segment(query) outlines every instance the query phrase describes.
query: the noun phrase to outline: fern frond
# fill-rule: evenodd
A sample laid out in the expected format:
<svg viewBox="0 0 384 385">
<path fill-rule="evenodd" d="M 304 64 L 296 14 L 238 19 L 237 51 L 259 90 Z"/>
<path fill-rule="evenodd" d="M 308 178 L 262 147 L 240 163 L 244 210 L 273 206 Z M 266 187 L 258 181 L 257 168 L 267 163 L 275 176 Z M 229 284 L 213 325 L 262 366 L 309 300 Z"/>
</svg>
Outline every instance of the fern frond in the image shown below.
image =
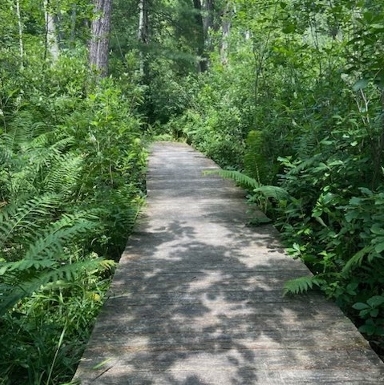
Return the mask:
<svg viewBox="0 0 384 385">
<path fill-rule="evenodd" d="M 260 183 L 265 182 L 267 176 L 266 159 L 263 153 L 264 143 L 264 135 L 262 131 L 258 130 L 251 130 L 248 134 L 246 141 L 246 150 L 244 156 L 244 164 L 245 170 L 247 174 L 253 177 Z"/>
<path fill-rule="evenodd" d="M 288 294 L 301 294 L 307 292 L 308 290 L 313 288 L 313 285 L 319 285 L 320 281 L 317 277 L 313 276 L 305 276 L 287 281 L 284 285 L 284 289 L 283 294 L 284 296 Z"/>
<path fill-rule="evenodd" d="M 345 265 L 342 270 L 342 273 L 347 273 L 353 268 L 357 266 L 361 266 L 362 263 L 365 256 L 369 254 L 370 252 L 374 250 L 374 246 L 372 245 L 367 245 L 362 249 L 352 256 Z"/>
<path fill-rule="evenodd" d="M 312 155 L 315 154 L 317 149 L 319 145 L 319 141 L 318 138 L 319 134 L 317 130 L 312 128 L 307 130 L 305 134 L 299 136 L 297 141 L 295 141 L 293 147 L 296 152 L 298 157 L 302 159 L 306 159 L 311 158 Z"/>
<path fill-rule="evenodd" d="M 55 258 L 62 252 L 64 244 L 76 236 L 95 228 L 96 223 L 85 220 L 77 220 L 76 224 L 69 227 L 63 227 L 56 230 L 52 231 L 56 226 L 52 226 L 52 228 L 48 228 L 43 235 L 32 244 L 27 251 L 24 258 L 33 260 L 38 259 L 51 258 L 49 259 Z"/>
<path fill-rule="evenodd" d="M 39 197 L 30 199 L 22 204 L 18 203 L 10 204 L 5 206 L 0 209 L 0 249 L 2 249 L 8 240 L 19 229 L 23 229 L 24 233 L 25 238 L 29 232 L 33 232 L 34 229 L 38 228 L 38 224 L 36 220 L 37 217 L 43 218 L 48 216 L 51 208 L 57 206 L 59 201 L 59 196 L 55 194 L 47 194 Z"/>
<path fill-rule="evenodd" d="M 50 150 L 53 150 L 57 152 L 61 152 L 61 153 L 70 146 L 74 144 L 75 143 L 75 139 L 71 136 L 68 136 L 57 140 L 50 146 Z"/>
<path fill-rule="evenodd" d="M 18 285 L 1 285 L 0 288 L 2 294 L 0 297 L 0 316 L 4 315 L 7 311 L 17 304 L 20 300 L 45 287 L 48 283 L 63 280 L 72 282 L 76 280 L 80 273 L 85 270 L 95 270 L 104 271 L 111 268 L 116 264 L 113 261 L 100 258 L 72 263 L 60 266 L 50 270 L 45 270 L 36 276 L 29 280 L 24 280 Z"/>
<path fill-rule="evenodd" d="M 74 156 L 71 152 L 63 155 L 59 155 L 52 164 L 51 168 L 45 176 L 43 184 L 45 191 L 52 193 L 61 193 L 65 195 L 69 193 L 73 188 L 76 184 L 80 177 L 82 162 L 83 164 L 83 157 L 79 156 Z"/>
<path fill-rule="evenodd" d="M 289 173 L 293 175 L 297 175 L 309 168 L 315 164 L 320 160 L 322 155 L 320 154 L 316 154 L 310 158 L 303 160 L 300 161 L 294 168 L 290 169 Z"/>
<path fill-rule="evenodd" d="M 241 186 L 245 188 L 250 189 L 254 192 L 262 195 L 266 198 L 273 198 L 279 200 L 287 199 L 289 196 L 288 192 L 284 189 L 280 187 L 271 185 L 260 185 L 255 179 L 248 176 L 242 173 L 237 171 L 221 170 L 210 170 L 203 173 L 207 175 L 210 174 L 217 174 L 222 177 L 233 180 Z"/>
<path fill-rule="evenodd" d="M 14 138 L 14 142 L 15 144 L 29 141 L 33 138 L 36 127 L 34 127 L 35 123 L 34 124 L 35 118 L 31 110 L 19 110 L 10 124 L 12 134 Z"/>
<path fill-rule="evenodd" d="M 61 184 L 54 184 L 57 180 L 50 180 L 48 174 L 62 170 L 62 177 L 67 169 L 73 171 L 70 167 L 76 158 L 77 164 L 80 159 L 78 155 L 68 153 L 64 156 L 63 152 L 73 143 L 73 137 L 65 137 L 60 139 L 50 138 L 54 135 L 50 132 L 39 135 L 30 140 L 19 143 L 20 151 L 23 155 L 23 160 L 18 168 L 14 170 L 12 178 L 12 190 L 14 196 L 19 195 L 21 191 L 31 191 L 35 193 L 42 191 L 61 191 L 70 189 L 65 182 L 69 181 L 73 173 L 69 173 L 61 180 Z M 46 185 L 47 180 L 50 181 L 50 186 Z M 53 184 L 56 188 L 51 188 Z"/>
<path fill-rule="evenodd" d="M 13 145 L 13 138 L 12 136 L 5 133 L 0 134 L 0 164 L 4 165 L 6 164 L 12 159 L 13 155 L 12 147 Z"/>
<path fill-rule="evenodd" d="M 256 179 L 250 177 L 238 171 L 224 170 L 219 169 L 215 170 L 210 170 L 204 171 L 204 174 L 207 175 L 216 174 L 223 178 L 230 179 L 234 180 L 237 183 L 241 186 L 248 189 L 255 189 L 260 187 L 260 185 L 256 180 Z"/>
<path fill-rule="evenodd" d="M 50 268 L 58 264 L 56 261 L 48 259 L 36 260 L 38 259 L 23 259 L 18 261 L 5 263 L 2 267 L 0 271 L 0 275 L 4 275 L 9 272 L 13 272 L 14 271 L 18 273 L 34 268 L 36 270 L 40 270 L 46 268 Z M 13 279 L 15 276 L 13 274 Z"/>
<path fill-rule="evenodd" d="M 36 270 L 51 267 L 65 255 L 64 250 L 64 245 L 79 235 L 87 232 L 93 229 L 97 226 L 97 222 L 86 219 L 87 213 L 78 213 L 74 215 L 64 215 L 60 220 L 53 223 L 46 228 L 35 233 L 36 239 L 26 241 L 27 245 L 25 253 L 22 248 L 18 253 L 23 253 L 23 257 L 16 261 L 10 261 L 3 264 L 0 269 L 0 276 L 10 272 L 15 272 L 20 275 L 25 271 L 33 268 Z M 16 275 L 12 278 L 17 280 Z"/>
<path fill-rule="evenodd" d="M 267 185 L 265 186 L 261 186 L 253 190 L 253 191 L 257 193 L 261 193 L 264 197 L 268 198 L 272 198 L 279 201 L 279 200 L 283 200 L 288 198 L 289 196 L 288 192 L 284 189 L 277 186 Z"/>
</svg>

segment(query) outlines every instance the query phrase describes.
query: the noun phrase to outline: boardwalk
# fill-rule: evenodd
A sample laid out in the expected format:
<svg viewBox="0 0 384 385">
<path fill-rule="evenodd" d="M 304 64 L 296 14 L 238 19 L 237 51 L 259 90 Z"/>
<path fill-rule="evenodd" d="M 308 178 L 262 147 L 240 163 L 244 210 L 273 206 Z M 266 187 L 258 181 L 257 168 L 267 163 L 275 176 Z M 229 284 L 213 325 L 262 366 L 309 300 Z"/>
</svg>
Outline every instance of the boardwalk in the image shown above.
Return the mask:
<svg viewBox="0 0 384 385">
<path fill-rule="evenodd" d="M 111 288 L 110 297 L 103 308 L 75 377 L 84 385 L 214 385 L 289 384 L 384 384 L 384 366 L 350 321 L 344 317 L 339 309 L 316 294 L 290 298 L 281 296 L 283 284 L 288 279 L 308 274 L 305 266 L 283 254 L 277 239 L 277 235 L 272 226 L 247 227 L 248 208 L 244 202 L 244 193 L 229 182 L 214 176 L 203 176 L 201 171 L 217 167 L 200 154 L 184 144 L 158 143 L 153 146 L 148 173 L 148 203 L 142 220 L 122 257 Z"/>
</svg>

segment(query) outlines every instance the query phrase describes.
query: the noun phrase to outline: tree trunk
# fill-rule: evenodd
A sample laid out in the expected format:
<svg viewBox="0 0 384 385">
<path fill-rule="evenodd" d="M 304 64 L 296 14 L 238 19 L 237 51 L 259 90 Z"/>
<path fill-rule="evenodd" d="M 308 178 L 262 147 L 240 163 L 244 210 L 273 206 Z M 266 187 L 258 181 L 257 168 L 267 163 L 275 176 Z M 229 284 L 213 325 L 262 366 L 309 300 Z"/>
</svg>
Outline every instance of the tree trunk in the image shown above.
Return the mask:
<svg viewBox="0 0 384 385">
<path fill-rule="evenodd" d="M 108 71 L 109 38 L 109 36 L 111 25 L 111 18 L 112 0 L 94 0 L 94 17 L 91 28 L 91 37 L 89 51 L 89 61 L 91 68 L 93 68 L 103 77 L 107 75 Z"/>
<path fill-rule="evenodd" d="M 49 0 L 44 0 L 45 23 L 46 27 L 46 51 L 49 52 L 53 62 L 57 61 L 59 57 L 59 48 L 56 30 L 55 22 L 54 17 L 50 8 L 50 4 Z"/>
<path fill-rule="evenodd" d="M 212 43 L 210 37 L 210 31 L 211 29 L 215 29 L 214 23 L 215 17 L 214 18 L 215 5 L 215 1 L 213 0 L 205 0 L 203 6 L 204 10 L 203 23 L 203 32 L 205 43 L 206 50 L 210 52 L 213 50 L 212 45 Z"/>
<path fill-rule="evenodd" d="M 198 55 L 197 63 L 199 72 L 205 72 L 208 67 L 207 59 L 205 55 L 205 44 L 204 27 L 204 23 L 202 13 L 202 7 L 201 0 L 193 0 L 194 7 L 195 11 L 196 32 L 197 44 L 197 57 Z"/>
<path fill-rule="evenodd" d="M 228 64 L 228 42 L 231 26 L 231 7 L 229 3 L 227 3 L 224 10 L 222 18 L 222 34 L 220 48 L 220 53 L 221 63 L 224 65 Z"/>
<path fill-rule="evenodd" d="M 73 48 L 75 44 L 76 29 L 77 11 L 77 5 L 75 4 L 72 5 L 71 20 L 71 29 L 70 38 L 69 42 L 71 47 Z"/>
<path fill-rule="evenodd" d="M 205 0 L 203 4 L 205 13 L 203 19 L 203 27 L 205 39 L 207 39 L 209 34 L 209 28 L 213 28 L 214 20 L 214 15 L 215 1 L 213 0 Z"/>
<path fill-rule="evenodd" d="M 149 0 L 139 0 L 139 22 L 138 35 L 138 39 L 140 46 L 140 72 L 141 76 L 146 76 L 148 72 L 146 64 L 145 52 L 144 51 L 144 46 L 149 44 L 149 39 Z"/>
<path fill-rule="evenodd" d="M 21 60 L 20 64 L 20 68 L 23 69 L 24 67 L 24 56 L 23 37 L 23 25 L 21 17 L 20 2 L 19 0 L 16 0 L 16 11 L 18 22 L 19 41 L 19 45 L 20 59 Z"/>
</svg>

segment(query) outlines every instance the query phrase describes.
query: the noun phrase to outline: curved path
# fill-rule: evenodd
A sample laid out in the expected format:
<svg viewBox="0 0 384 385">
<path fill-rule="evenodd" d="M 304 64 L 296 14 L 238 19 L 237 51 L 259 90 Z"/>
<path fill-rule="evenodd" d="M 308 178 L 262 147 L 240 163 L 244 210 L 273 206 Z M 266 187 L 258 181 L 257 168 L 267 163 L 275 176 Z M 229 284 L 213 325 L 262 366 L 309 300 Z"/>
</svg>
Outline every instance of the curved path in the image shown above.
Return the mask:
<svg viewBox="0 0 384 385">
<path fill-rule="evenodd" d="M 101 313 L 75 377 L 84 385 L 163 385 L 340 384 L 384 384 L 384 365 L 352 324 L 337 307 L 315 294 L 293 297 L 282 297 L 282 288 L 285 281 L 309 273 L 304 265 L 286 256 L 281 249 L 273 226 L 247 227 L 249 207 L 244 202 L 244 193 L 230 182 L 213 175 L 203 177 L 202 170 L 218 168 L 215 164 L 187 145 L 172 143 L 155 143 L 152 148 L 147 179 L 148 203 L 141 221 L 122 256 L 111 287 L 110 296 Z"/>
</svg>

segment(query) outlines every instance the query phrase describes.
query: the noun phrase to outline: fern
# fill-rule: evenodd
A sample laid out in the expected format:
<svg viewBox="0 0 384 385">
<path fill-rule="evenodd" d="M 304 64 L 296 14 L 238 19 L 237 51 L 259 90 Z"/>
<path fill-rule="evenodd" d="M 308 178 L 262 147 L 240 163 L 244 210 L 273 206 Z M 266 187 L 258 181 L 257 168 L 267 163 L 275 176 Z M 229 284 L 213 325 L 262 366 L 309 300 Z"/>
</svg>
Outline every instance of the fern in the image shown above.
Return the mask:
<svg viewBox="0 0 384 385">
<path fill-rule="evenodd" d="M 111 268 L 116 264 L 112 261 L 99 258 L 83 261 L 79 261 L 74 263 L 70 263 L 60 266 L 56 263 L 50 265 L 44 264 L 38 266 L 45 269 L 38 273 L 39 274 L 31 275 L 29 279 L 25 279 L 17 284 L 10 285 L 2 284 L 0 287 L 0 292 L 3 292 L 0 296 L 0 316 L 4 315 L 7 311 L 16 305 L 23 298 L 30 295 L 39 290 L 44 288 L 49 282 L 57 282 L 63 280 L 67 282 L 75 281 L 81 271 L 86 270 L 93 270 L 104 271 Z"/>
<path fill-rule="evenodd" d="M 247 148 L 244 157 L 244 162 L 245 170 L 247 174 L 253 177 L 260 183 L 266 179 L 266 163 L 265 158 L 263 154 L 263 132 L 259 130 L 253 130 L 248 133 L 246 142 Z"/>
<path fill-rule="evenodd" d="M 346 273 L 350 272 L 350 270 L 357 266 L 361 266 L 362 263 L 365 256 L 372 252 L 374 250 L 374 246 L 372 245 L 368 245 L 353 255 L 348 261 L 345 265 L 342 270 L 342 273 Z"/>
<path fill-rule="evenodd" d="M 8 205 L 0 209 L 0 255 L 3 255 L 3 263 L 0 268 L 0 274 L 2 282 L 0 289 L 0 313 L 4 313 L 13 306 L 21 299 L 31 294 L 49 282 L 65 279 L 73 281 L 78 270 L 83 268 L 83 262 L 68 263 L 73 257 L 73 248 L 70 244 L 75 244 L 74 240 L 92 230 L 98 225 L 94 216 L 89 212 L 79 212 L 75 214 L 65 214 L 55 221 L 45 225 L 52 215 L 52 210 L 58 208 L 60 195 L 47 194 L 40 197 L 31 199 L 25 202 Z M 87 262 L 87 266 L 91 267 L 91 262 Z M 72 255 L 68 255 L 70 251 Z"/>
<path fill-rule="evenodd" d="M 306 159 L 311 158 L 312 155 L 315 154 L 317 149 L 319 145 L 319 139 L 318 141 L 319 134 L 315 127 L 315 121 L 314 124 L 309 127 L 307 131 L 303 131 L 306 133 L 300 136 L 296 142 L 293 142 L 293 148 L 296 152 L 298 157 L 301 159 Z"/>
<path fill-rule="evenodd" d="M 14 139 L 11 135 L 4 133 L 3 132 L 0 136 L 0 164 L 5 165 L 11 160 L 13 156 L 12 145 Z"/>
<path fill-rule="evenodd" d="M 216 170 L 203 171 L 205 175 L 216 174 L 223 178 L 230 179 L 234 180 L 236 183 L 243 187 L 247 189 L 252 189 L 252 190 L 260 187 L 261 186 L 255 179 L 248 176 L 243 173 L 236 171 L 218 169 Z"/>
<path fill-rule="evenodd" d="M 265 186 L 261 186 L 253 190 L 253 191 L 257 193 L 261 193 L 264 197 L 268 198 L 272 198 L 278 201 L 281 200 L 287 199 L 289 196 L 288 192 L 284 189 L 280 187 L 276 186 L 271 186 L 267 185 Z"/>
<path fill-rule="evenodd" d="M 223 170 L 219 169 L 217 170 L 211 170 L 203 172 L 207 175 L 210 174 L 217 174 L 222 177 L 227 179 L 231 179 L 241 186 L 247 189 L 251 190 L 255 193 L 260 194 L 266 198 L 273 198 L 277 200 L 288 199 L 289 195 L 287 191 L 281 187 L 269 185 L 262 185 L 257 182 L 256 179 L 250 177 L 238 171 Z"/>
<path fill-rule="evenodd" d="M 83 160 L 83 156 L 75 156 L 71 153 L 68 153 L 64 155 L 58 155 L 52 163 L 51 168 L 45 176 L 42 184 L 47 192 L 54 193 L 61 193 L 65 195 L 69 195 L 74 189 L 80 177 L 80 173 Z"/>
<path fill-rule="evenodd" d="M 300 294 L 304 293 L 313 288 L 314 285 L 319 286 L 321 282 L 322 281 L 318 278 L 314 276 L 305 276 L 287 281 L 284 285 L 284 289 L 283 294 L 284 296 L 288 294 Z"/>
<path fill-rule="evenodd" d="M 29 235 L 34 236 L 36 228 L 38 229 L 42 218 L 47 218 L 50 214 L 50 210 L 54 207 L 58 205 L 59 199 L 58 195 L 47 194 L 39 197 L 30 199 L 27 202 L 10 204 L 0 209 L 0 253 L 11 236 L 12 238 L 19 229 L 24 233 L 23 237 L 27 238 Z"/>
<path fill-rule="evenodd" d="M 70 227 L 66 228 L 61 228 L 53 232 L 50 228 L 38 239 L 29 247 L 25 254 L 25 259 L 33 259 L 37 258 L 41 259 L 47 257 L 51 257 L 58 256 L 63 250 L 63 244 L 68 241 L 82 233 L 84 233 L 90 230 L 95 227 L 95 223 L 90 222 L 85 220 L 80 220 L 82 221 L 78 221 Z"/>
<path fill-rule="evenodd" d="M 0 134 L 0 160 L 6 159 L 9 171 L 10 169 L 8 183 L 9 194 L 14 197 L 27 194 L 37 194 L 50 191 L 68 193 L 69 190 L 73 188 L 81 170 L 81 157 L 67 151 L 74 143 L 74 138 L 60 133 L 59 130 L 40 133 L 35 124 L 32 128 L 21 125 L 14 128 L 13 135 Z"/>
</svg>

